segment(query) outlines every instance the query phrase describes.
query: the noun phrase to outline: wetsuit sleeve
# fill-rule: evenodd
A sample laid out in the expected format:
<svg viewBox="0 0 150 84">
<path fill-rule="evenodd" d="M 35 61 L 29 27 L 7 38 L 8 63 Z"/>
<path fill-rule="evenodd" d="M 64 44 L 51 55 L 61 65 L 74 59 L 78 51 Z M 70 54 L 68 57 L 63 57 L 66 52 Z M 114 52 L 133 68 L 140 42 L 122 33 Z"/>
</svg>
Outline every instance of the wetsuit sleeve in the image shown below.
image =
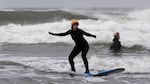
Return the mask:
<svg viewBox="0 0 150 84">
<path fill-rule="evenodd" d="M 66 31 L 68 32 L 62 33 L 53 33 L 49 32 L 49 34 L 57 36 L 65 36 L 70 34 L 70 30 Z"/>
<path fill-rule="evenodd" d="M 96 35 L 91 34 L 86 32 L 82 30 L 80 31 L 82 31 L 84 35 L 96 38 Z"/>
</svg>

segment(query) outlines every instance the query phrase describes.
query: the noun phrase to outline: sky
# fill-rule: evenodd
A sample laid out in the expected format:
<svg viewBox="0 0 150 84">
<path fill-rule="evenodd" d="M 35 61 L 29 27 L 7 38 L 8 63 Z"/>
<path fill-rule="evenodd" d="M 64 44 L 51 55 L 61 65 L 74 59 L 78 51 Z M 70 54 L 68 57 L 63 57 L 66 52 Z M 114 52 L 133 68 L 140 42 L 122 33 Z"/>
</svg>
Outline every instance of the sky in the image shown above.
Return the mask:
<svg viewBox="0 0 150 84">
<path fill-rule="evenodd" d="M 0 0 L 0 8 L 83 8 L 90 7 L 88 8 L 93 7 L 102 7 L 100 8 L 105 7 L 118 7 L 123 8 L 121 7 L 134 8 L 150 8 L 150 0 Z"/>
</svg>

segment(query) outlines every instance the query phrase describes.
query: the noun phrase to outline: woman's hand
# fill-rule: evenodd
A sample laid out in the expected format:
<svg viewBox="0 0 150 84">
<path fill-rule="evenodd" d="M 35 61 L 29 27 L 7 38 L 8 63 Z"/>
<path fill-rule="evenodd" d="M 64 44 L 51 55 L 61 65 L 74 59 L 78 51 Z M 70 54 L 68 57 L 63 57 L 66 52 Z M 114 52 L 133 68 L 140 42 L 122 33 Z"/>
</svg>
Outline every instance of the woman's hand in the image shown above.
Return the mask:
<svg viewBox="0 0 150 84">
<path fill-rule="evenodd" d="M 51 32 L 49 32 L 47 33 L 53 35 L 53 33 Z"/>
<path fill-rule="evenodd" d="M 96 35 L 93 35 L 94 38 L 96 38 Z"/>
</svg>

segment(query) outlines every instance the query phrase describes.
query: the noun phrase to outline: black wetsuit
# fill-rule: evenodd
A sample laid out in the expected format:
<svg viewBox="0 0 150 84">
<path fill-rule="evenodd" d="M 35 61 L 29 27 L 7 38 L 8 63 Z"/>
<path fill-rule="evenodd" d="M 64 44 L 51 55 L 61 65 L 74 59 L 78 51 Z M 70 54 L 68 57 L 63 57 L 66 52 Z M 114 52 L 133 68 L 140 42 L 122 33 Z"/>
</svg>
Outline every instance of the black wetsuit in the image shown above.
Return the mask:
<svg viewBox="0 0 150 84">
<path fill-rule="evenodd" d="M 68 30 L 67 32 L 63 33 L 59 33 L 57 34 L 51 33 L 52 35 L 61 36 L 65 36 L 70 34 L 75 43 L 75 46 L 70 54 L 68 60 L 69 58 L 69 62 L 71 66 L 71 70 L 75 72 L 74 61 L 73 60 L 75 56 L 77 56 L 81 51 L 82 53 L 82 58 L 85 66 L 86 72 L 89 72 L 89 68 L 88 63 L 86 56 L 87 53 L 89 49 L 89 46 L 87 42 L 84 38 L 83 35 L 94 37 L 96 38 L 96 36 L 86 32 L 80 29 L 75 30 L 74 31 L 72 30 Z"/>
<path fill-rule="evenodd" d="M 113 43 L 110 48 L 112 50 L 116 52 L 120 51 L 121 49 L 121 44 L 118 38 L 116 37 L 114 37 L 113 42 Z"/>
</svg>

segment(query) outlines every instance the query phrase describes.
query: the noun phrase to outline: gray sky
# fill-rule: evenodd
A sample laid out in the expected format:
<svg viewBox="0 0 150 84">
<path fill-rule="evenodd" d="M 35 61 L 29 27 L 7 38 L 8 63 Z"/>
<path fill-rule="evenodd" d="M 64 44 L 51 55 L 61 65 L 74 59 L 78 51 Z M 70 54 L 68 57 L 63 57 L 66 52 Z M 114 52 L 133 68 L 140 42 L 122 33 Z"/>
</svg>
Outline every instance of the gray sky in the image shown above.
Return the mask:
<svg viewBox="0 0 150 84">
<path fill-rule="evenodd" d="M 0 0 L 0 8 L 60 8 L 58 7 L 65 8 L 78 8 L 93 7 L 132 7 L 136 8 L 134 7 L 139 8 L 150 8 L 150 0 Z"/>
</svg>

